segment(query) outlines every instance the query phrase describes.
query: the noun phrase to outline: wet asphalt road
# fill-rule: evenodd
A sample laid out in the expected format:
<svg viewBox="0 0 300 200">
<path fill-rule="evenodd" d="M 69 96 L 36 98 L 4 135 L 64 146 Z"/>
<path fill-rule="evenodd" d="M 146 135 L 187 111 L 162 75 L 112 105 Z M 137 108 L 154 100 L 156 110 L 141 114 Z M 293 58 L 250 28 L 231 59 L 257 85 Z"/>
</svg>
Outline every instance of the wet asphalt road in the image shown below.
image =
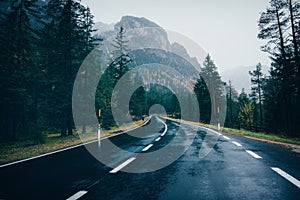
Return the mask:
<svg viewBox="0 0 300 200">
<path fill-rule="evenodd" d="M 10 166 L 0 168 L 0 199 L 66 199 L 70 197 L 85 193 L 80 199 L 298 199 L 300 195 L 300 189 L 271 169 L 271 167 L 278 167 L 300 181 L 300 156 L 282 146 L 226 134 L 227 138 L 209 131 L 203 128 L 166 121 L 167 129 L 164 136 L 165 126 L 153 116 L 151 122 L 143 127 L 144 138 L 135 138 L 124 134 L 101 141 L 101 149 L 105 148 L 106 140 L 111 142 L 121 149 L 102 151 L 98 156 L 108 162 L 108 166 L 101 163 L 87 151 L 87 149 L 83 146 L 29 161 Z M 162 163 L 170 157 L 174 156 L 174 151 L 182 151 L 183 155 L 166 167 L 152 172 L 144 173 L 128 173 L 122 171 L 139 170 L 150 171 L 158 163 Z M 167 146 L 174 147 L 173 151 L 157 156 L 151 161 L 145 160 L 145 156 L 149 153 L 164 149 Z M 116 173 L 109 173 L 115 168 L 131 158 L 135 159 Z M 99 152 L 98 144 L 95 142 L 87 145 L 90 152 Z M 212 147 L 207 156 L 199 159 L 199 152 L 207 147 Z M 245 151 L 250 150 L 263 158 L 255 158 Z M 184 143 L 186 145 L 192 136 L 192 145 L 185 149 Z M 193 130 L 197 133 L 195 137 L 190 135 Z M 144 150 L 149 144 L 153 144 L 150 149 Z M 183 128 L 183 132 L 178 132 L 179 126 Z M 154 141 L 160 136 L 160 141 Z M 216 144 L 210 142 L 216 139 Z"/>
</svg>

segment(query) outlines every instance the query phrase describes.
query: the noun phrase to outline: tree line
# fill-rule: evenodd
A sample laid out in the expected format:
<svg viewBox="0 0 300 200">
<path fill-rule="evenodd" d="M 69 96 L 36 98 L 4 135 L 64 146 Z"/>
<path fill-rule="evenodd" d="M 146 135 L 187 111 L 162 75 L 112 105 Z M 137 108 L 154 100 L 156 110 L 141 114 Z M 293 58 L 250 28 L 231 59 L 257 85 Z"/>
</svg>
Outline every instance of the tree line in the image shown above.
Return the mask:
<svg viewBox="0 0 300 200">
<path fill-rule="evenodd" d="M 72 92 L 76 75 L 82 63 L 88 54 L 99 46 L 103 40 L 100 36 L 94 35 L 94 17 L 89 8 L 82 5 L 79 0 L 50 0 L 45 3 L 38 0 L 8 0 L 2 2 L 4 6 L 1 13 L 0 23 L 1 27 L 0 40 L 1 50 L 0 54 L 1 106 L 0 120 L 1 126 L 0 140 L 14 140 L 33 139 L 37 142 L 44 142 L 44 136 L 51 132 L 59 132 L 62 136 L 73 135 L 74 125 L 72 113 Z M 132 61 L 128 55 L 127 40 L 125 34 L 125 30 L 121 27 L 113 42 L 114 48 L 111 57 L 110 65 L 99 83 L 96 93 L 95 110 L 102 109 L 102 115 L 99 121 L 104 129 L 108 129 L 115 125 L 111 110 L 111 94 L 117 82 L 128 70 L 128 64 Z M 136 119 L 140 119 L 145 113 L 145 92 L 142 86 L 132 95 L 130 107 L 131 113 Z M 87 78 L 100 63 L 86 67 L 81 75 Z M 88 120 L 82 124 L 82 133 L 85 133 Z M 88 80 L 84 79 L 83 89 L 89 87 Z M 82 96 L 80 100 L 83 104 L 86 97 Z M 82 111 L 82 115 L 87 118 L 86 113 Z"/>
<path fill-rule="evenodd" d="M 72 90 L 76 74 L 85 57 L 102 42 L 103 38 L 94 36 L 94 21 L 93 16 L 89 8 L 82 5 L 79 0 L 51 0 L 43 4 L 37 0 L 4 0 L 6 7 L 1 12 L 0 23 L 1 27 L 0 32 L 0 63 L 1 97 L 0 101 L 1 111 L 0 115 L 1 131 L 0 139 L 5 140 L 15 140 L 33 138 L 39 142 L 43 142 L 43 134 L 50 132 L 60 132 L 62 136 L 72 135 L 74 127 L 72 112 Z M 258 38 L 268 41 L 261 49 L 268 52 L 272 60 L 269 76 L 263 75 L 260 64 L 250 73 L 252 86 L 252 93 L 248 95 L 243 91 L 238 95 L 231 82 L 223 83 L 211 56 L 207 56 L 200 71 L 200 77 L 196 82 L 194 90 L 199 102 L 201 122 L 209 123 L 211 119 L 219 119 L 220 97 L 226 95 L 227 103 L 225 126 L 236 128 L 257 129 L 294 136 L 299 136 L 300 124 L 300 54 L 300 2 L 292 0 L 271 0 L 268 9 L 262 13 L 258 23 L 259 31 Z M 103 128 L 108 129 L 115 125 L 112 114 L 111 92 L 118 81 L 129 69 L 132 60 L 128 53 L 126 31 L 121 27 L 113 41 L 114 49 L 109 67 L 102 77 L 96 92 L 95 110 L 102 109 L 102 116 L 99 120 Z M 152 86 L 147 89 L 142 87 L 135 91 L 130 100 L 130 114 L 136 119 L 141 119 L 147 112 L 152 105 L 158 103 L 164 105 L 168 114 L 180 118 L 180 106 L 176 97 L 171 91 L 159 86 Z M 85 69 L 83 76 L 94 71 L 92 67 Z M 184 98 L 185 102 L 189 102 L 190 97 L 188 93 Z M 89 124 L 82 124 L 82 133 Z M 187 104 L 188 109 L 193 110 L 193 105 Z M 136 81 L 143 81 L 137 77 Z M 225 85 L 225 94 L 223 90 Z"/>
<path fill-rule="evenodd" d="M 228 108 L 227 106 L 227 117 L 225 125 L 229 127 L 238 128 L 275 133 L 295 137 L 299 137 L 300 129 L 300 57 L 300 2 L 295 0 L 270 0 L 268 7 L 265 11 L 261 13 L 258 23 L 259 32 L 257 37 L 262 40 L 266 41 L 266 44 L 261 47 L 263 51 L 268 53 L 272 62 L 267 76 L 262 73 L 262 66 L 259 62 L 254 70 L 249 72 L 251 80 L 251 92 L 248 96 L 243 90 L 240 95 L 233 97 L 234 88 L 230 82 L 228 86 L 227 97 Z"/>
<path fill-rule="evenodd" d="M 71 104 L 72 86 L 77 72 L 82 61 L 91 50 L 97 43 L 97 39 L 92 36 L 94 23 L 92 15 L 89 8 L 82 5 L 80 1 L 70 0 L 51 0 L 46 4 L 41 4 L 41 1 L 33 0 L 14 0 L 12 1 L 7 1 L 6 6 L 0 20 L 1 26 L 0 41 L 1 45 L 0 61 L 1 73 L 1 111 L 0 118 L 2 130 L 1 138 L 13 140 L 19 138 L 37 137 L 38 139 L 43 131 L 51 130 L 55 131 L 59 130 L 63 136 L 68 135 L 72 135 L 72 130 L 73 126 Z"/>
<path fill-rule="evenodd" d="M 254 85 L 261 90 L 261 97 L 260 101 L 263 105 L 263 108 L 260 112 L 266 116 L 261 120 L 272 132 L 283 133 L 293 136 L 299 136 L 300 124 L 300 69 L 300 2 L 296 0 L 271 0 L 266 11 L 261 14 L 258 25 L 260 31 L 257 37 L 268 42 L 262 47 L 263 51 L 268 52 L 272 61 L 272 65 L 270 71 L 270 75 L 259 80 L 257 76 L 254 80 Z"/>
</svg>

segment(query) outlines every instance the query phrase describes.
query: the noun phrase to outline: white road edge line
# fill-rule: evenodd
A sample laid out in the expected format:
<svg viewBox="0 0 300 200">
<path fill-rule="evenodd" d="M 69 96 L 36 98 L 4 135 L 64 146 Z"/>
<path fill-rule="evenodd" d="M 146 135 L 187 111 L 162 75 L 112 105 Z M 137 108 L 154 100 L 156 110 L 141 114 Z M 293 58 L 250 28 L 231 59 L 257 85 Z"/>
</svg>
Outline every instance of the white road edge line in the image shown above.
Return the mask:
<svg viewBox="0 0 300 200">
<path fill-rule="evenodd" d="M 263 158 L 252 151 L 248 150 L 245 151 L 253 157 L 257 159 L 261 159 Z"/>
<path fill-rule="evenodd" d="M 168 129 L 167 130 L 167 126 L 166 123 L 162 120 L 158 118 L 157 119 L 164 124 L 165 129 L 161 135 L 162 138 L 166 133 Z"/>
<path fill-rule="evenodd" d="M 224 139 L 229 140 L 230 140 L 230 138 L 226 136 L 223 136 Z"/>
<path fill-rule="evenodd" d="M 239 147 L 241 147 L 243 146 L 239 143 L 234 141 L 232 141 L 232 143 Z"/>
<path fill-rule="evenodd" d="M 300 181 L 290 175 L 284 171 L 279 168 L 275 167 L 271 167 L 272 170 L 276 172 L 290 182 L 299 188 L 300 188 Z"/>
<path fill-rule="evenodd" d="M 212 132 L 213 133 L 214 133 L 219 136 L 222 136 L 222 134 L 212 129 L 206 127 L 198 126 L 199 127 L 200 127 L 205 130 L 208 131 Z M 188 125 L 189 125 L 189 124 L 188 123 Z"/>
<path fill-rule="evenodd" d="M 153 145 L 154 144 L 150 144 L 146 146 L 142 151 L 144 152 L 150 149 Z"/>
<path fill-rule="evenodd" d="M 157 137 L 155 141 L 157 142 L 161 140 L 161 137 L 158 137 L 158 139 Z"/>
<path fill-rule="evenodd" d="M 76 193 L 67 199 L 65 200 L 77 200 L 78 199 L 87 193 L 87 191 L 83 191 L 85 190 L 81 191 L 80 191 Z"/>
<path fill-rule="evenodd" d="M 13 162 L 2 165 L 0 165 L 0 169 L 1 168 L 13 165 L 24 162 L 39 158 L 50 155 L 61 152 L 73 149 L 79 147 L 96 142 L 98 142 L 98 139 L 97 139 L 95 140 L 94 140 L 80 144 L 73 146 L 65 148 L 51 152 L 36 156 L 28 158 Z M 141 127 L 147 123 L 149 122 L 152 117 L 151 115 L 149 118 L 149 119 L 142 124 L 136 127 L 117 134 L 101 138 L 101 140 L 102 140 L 117 136 L 125 133 L 136 129 Z"/>
<path fill-rule="evenodd" d="M 115 168 L 108 173 L 116 173 L 126 166 L 127 165 L 129 164 L 137 158 L 134 157 L 132 157 L 130 158 Z"/>
</svg>

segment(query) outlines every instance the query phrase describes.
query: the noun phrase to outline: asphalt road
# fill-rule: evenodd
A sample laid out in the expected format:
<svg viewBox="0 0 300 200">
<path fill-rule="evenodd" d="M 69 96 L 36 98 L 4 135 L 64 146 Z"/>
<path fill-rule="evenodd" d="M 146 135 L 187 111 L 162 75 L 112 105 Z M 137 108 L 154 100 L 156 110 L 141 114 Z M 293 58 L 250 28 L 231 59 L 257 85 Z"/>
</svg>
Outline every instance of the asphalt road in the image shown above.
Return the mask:
<svg viewBox="0 0 300 200">
<path fill-rule="evenodd" d="M 102 140 L 100 154 L 97 141 L 86 145 L 91 152 L 98 152 L 100 158 L 108 162 L 108 166 L 101 163 L 82 146 L 28 161 L 0 168 L 0 199 L 76 199 L 81 196 L 81 199 L 298 199 L 300 195 L 300 156 L 282 146 L 226 134 L 220 135 L 204 128 L 181 124 L 167 120 L 165 125 L 154 116 L 151 121 L 141 128 L 144 135 L 143 138 L 135 138 L 127 134 L 123 134 Z M 167 145 L 177 151 L 182 151 L 183 155 L 166 167 L 152 172 L 142 173 L 128 173 L 123 171 L 141 170 L 149 171 L 158 163 L 162 163 L 173 155 L 175 151 L 170 151 L 166 154 L 158 155 L 149 162 L 145 160 L 145 156 L 149 153 L 164 149 Z M 207 147 L 213 147 L 206 157 L 200 159 L 199 152 Z M 193 130 L 197 132 L 189 147 L 185 148 L 190 136 L 189 132 Z M 110 141 L 121 149 L 102 150 Z M 183 133 L 178 132 L 180 126 L 185 129 Z M 217 138 L 216 143 L 209 143 Z M 134 130 L 130 133 L 134 135 Z"/>
</svg>

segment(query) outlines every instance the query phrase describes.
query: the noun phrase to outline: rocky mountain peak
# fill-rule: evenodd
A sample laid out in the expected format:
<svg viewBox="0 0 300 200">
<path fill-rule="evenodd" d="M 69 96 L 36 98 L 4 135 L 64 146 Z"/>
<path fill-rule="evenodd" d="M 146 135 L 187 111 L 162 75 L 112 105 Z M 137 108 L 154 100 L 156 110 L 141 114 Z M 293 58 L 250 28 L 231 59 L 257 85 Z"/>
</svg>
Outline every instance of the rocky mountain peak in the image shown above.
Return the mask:
<svg viewBox="0 0 300 200">
<path fill-rule="evenodd" d="M 115 24 L 115 30 L 120 30 L 120 28 L 121 26 L 127 30 L 130 29 L 142 28 L 146 27 L 157 28 L 161 28 L 160 26 L 153 22 L 143 17 L 125 16 L 123 16 L 119 22 Z"/>
</svg>

